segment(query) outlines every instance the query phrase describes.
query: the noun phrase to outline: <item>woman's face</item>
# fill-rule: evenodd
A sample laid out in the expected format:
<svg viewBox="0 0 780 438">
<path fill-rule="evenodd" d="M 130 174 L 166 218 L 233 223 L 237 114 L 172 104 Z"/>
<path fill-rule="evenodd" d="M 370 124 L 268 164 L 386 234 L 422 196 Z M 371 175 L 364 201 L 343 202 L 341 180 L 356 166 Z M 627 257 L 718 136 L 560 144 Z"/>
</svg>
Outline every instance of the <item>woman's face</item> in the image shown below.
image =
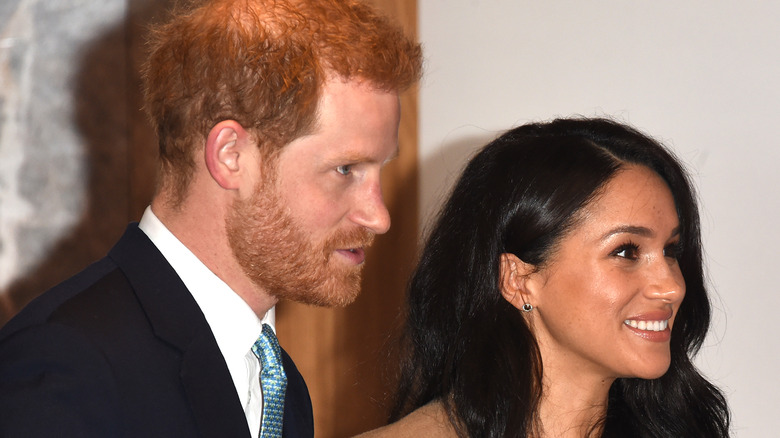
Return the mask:
<svg viewBox="0 0 780 438">
<path fill-rule="evenodd" d="M 582 222 L 564 236 L 545 267 L 528 279 L 534 289 L 528 299 L 535 306 L 530 321 L 540 346 L 545 371 L 558 370 L 583 376 L 588 373 L 597 378 L 606 379 L 623 377 L 656 378 L 664 374 L 670 365 L 670 336 L 675 317 L 685 294 L 685 284 L 676 258 L 679 240 L 679 223 L 672 194 L 663 179 L 645 166 L 627 165 L 605 185 L 602 194 L 584 208 Z"/>
</svg>

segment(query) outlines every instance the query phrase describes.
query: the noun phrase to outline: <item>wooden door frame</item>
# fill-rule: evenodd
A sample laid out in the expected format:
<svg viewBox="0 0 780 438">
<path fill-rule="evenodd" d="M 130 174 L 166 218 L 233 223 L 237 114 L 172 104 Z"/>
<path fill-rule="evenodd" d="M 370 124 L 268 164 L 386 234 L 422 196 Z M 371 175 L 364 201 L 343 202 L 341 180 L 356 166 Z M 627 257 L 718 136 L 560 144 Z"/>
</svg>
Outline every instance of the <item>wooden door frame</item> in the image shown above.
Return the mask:
<svg viewBox="0 0 780 438">
<path fill-rule="evenodd" d="M 406 283 L 416 258 L 418 231 L 418 94 L 416 86 L 401 95 L 402 120 L 399 130 L 399 157 L 385 168 L 382 181 L 384 197 L 392 218 L 392 227 L 386 235 L 379 236 L 368 253 L 361 296 L 347 308 L 325 309 L 287 302 L 277 304 L 277 329 L 281 343 L 293 358 L 308 384 L 314 408 L 315 436 L 325 438 L 350 436 L 386 423 L 391 396 L 395 385 L 394 373 L 398 358 L 393 349 L 394 337 L 401 322 Z M 372 0 L 373 4 L 401 24 L 409 35 L 417 37 L 417 0 Z"/>
</svg>

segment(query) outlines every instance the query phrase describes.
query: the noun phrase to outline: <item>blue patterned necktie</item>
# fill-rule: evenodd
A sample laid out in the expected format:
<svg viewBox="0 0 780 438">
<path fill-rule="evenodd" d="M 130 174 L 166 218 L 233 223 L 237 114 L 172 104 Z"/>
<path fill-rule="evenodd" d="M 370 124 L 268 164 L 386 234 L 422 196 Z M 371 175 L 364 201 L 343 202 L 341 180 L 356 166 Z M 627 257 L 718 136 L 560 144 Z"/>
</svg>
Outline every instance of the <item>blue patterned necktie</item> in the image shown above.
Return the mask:
<svg viewBox="0 0 780 438">
<path fill-rule="evenodd" d="M 284 400 L 287 381 L 281 360 L 281 350 L 276 337 L 273 331 L 268 324 L 263 324 L 261 335 L 252 347 L 252 352 L 261 360 L 262 368 L 260 379 L 263 397 L 263 411 L 260 438 L 280 438 L 282 434 L 282 426 L 284 406 Z"/>
</svg>

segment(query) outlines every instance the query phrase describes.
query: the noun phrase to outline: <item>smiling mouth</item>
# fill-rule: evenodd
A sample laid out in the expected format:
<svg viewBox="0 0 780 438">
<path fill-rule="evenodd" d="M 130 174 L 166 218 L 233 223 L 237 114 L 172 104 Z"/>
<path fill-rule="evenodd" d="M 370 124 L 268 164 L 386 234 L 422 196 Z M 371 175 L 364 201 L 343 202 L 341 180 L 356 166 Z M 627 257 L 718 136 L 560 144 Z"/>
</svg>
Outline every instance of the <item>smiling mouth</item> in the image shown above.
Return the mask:
<svg viewBox="0 0 780 438">
<path fill-rule="evenodd" d="M 666 330 L 668 326 L 669 320 L 644 321 L 630 320 L 625 320 L 623 323 L 631 327 L 639 330 L 650 331 L 658 332 Z"/>
</svg>

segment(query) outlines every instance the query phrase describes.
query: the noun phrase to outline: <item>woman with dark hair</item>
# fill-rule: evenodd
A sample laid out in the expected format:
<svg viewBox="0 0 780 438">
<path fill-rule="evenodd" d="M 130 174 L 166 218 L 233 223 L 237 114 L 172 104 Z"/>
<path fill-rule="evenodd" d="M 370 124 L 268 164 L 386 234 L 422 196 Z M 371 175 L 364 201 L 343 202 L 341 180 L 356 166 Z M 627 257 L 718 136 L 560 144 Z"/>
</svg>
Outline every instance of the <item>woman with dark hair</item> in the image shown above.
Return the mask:
<svg viewBox="0 0 780 438">
<path fill-rule="evenodd" d="M 704 283 L 699 217 L 693 188 L 678 160 L 663 146 L 634 129 L 607 119 L 559 119 L 548 123 L 528 124 L 509 131 L 488 145 L 468 163 L 432 230 L 409 288 L 408 318 L 404 331 L 405 354 L 393 424 L 369 433 L 367 437 L 439 436 L 478 437 L 727 437 L 729 432 L 729 413 L 724 395 L 698 372 L 691 360 L 701 346 L 710 324 L 710 305 Z"/>
</svg>

